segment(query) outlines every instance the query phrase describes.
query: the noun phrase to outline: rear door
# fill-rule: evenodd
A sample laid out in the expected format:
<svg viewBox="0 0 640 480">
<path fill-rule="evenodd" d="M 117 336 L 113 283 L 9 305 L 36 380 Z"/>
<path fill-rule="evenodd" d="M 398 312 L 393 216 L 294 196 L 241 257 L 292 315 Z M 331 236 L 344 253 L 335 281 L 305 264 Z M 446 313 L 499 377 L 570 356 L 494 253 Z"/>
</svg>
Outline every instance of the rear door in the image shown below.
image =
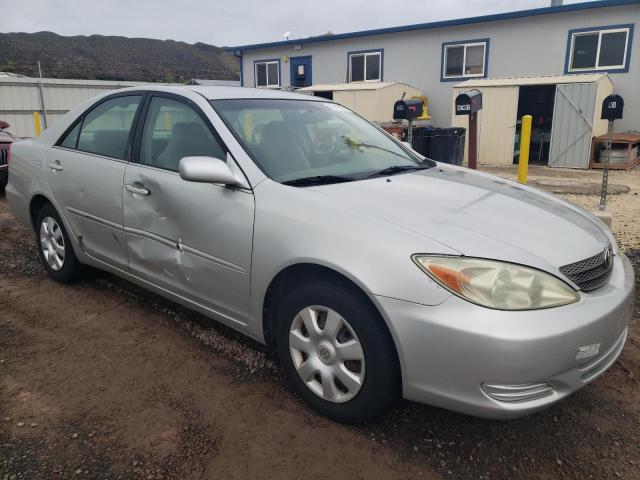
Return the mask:
<svg viewBox="0 0 640 480">
<path fill-rule="evenodd" d="M 215 313 L 223 322 L 246 324 L 249 313 L 249 290 L 254 211 L 253 191 L 214 184 L 187 182 L 178 175 L 179 160 L 186 156 L 209 156 L 233 162 L 225 146 L 202 111 L 196 104 L 181 96 L 154 91 L 146 101 L 144 118 L 136 135 L 134 162 L 127 165 L 124 181 L 124 222 L 129 254 L 129 267 L 131 273 L 144 280 L 198 304 Z"/>
<path fill-rule="evenodd" d="M 130 156 L 133 127 L 145 93 L 137 91 L 107 97 L 95 105 L 76 121 L 55 146 L 47 152 L 45 165 L 47 181 L 62 214 L 66 217 L 74 235 L 78 238 L 85 253 L 96 259 L 120 269 L 127 269 L 127 255 L 123 227 L 122 196 L 122 184 L 127 160 Z"/>
<path fill-rule="evenodd" d="M 596 83 L 577 83 L 573 84 L 559 84 L 556 88 L 555 102 L 549 159 L 549 166 L 555 167 L 578 168 L 588 168 L 593 127 L 596 89 Z"/>
</svg>

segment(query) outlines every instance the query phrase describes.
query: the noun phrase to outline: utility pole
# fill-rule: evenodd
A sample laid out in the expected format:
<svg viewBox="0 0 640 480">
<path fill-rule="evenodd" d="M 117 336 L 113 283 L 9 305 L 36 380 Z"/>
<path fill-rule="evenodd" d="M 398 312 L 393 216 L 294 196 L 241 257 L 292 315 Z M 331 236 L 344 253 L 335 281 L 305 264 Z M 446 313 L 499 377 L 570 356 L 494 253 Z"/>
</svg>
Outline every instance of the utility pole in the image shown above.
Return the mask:
<svg viewBox="0 0 640 480">
<path fill-rule="evenodd" d="M 45 130 L 47 127 L 47 115 L 44 97 L 44 88 L 42 79 L 42 75 L 41 64 L 39 60 L 37 62 L 38 66 L 39 78 L 38 86 L 40 103 L 42 114 L 43 123 Z"/>
</svg>

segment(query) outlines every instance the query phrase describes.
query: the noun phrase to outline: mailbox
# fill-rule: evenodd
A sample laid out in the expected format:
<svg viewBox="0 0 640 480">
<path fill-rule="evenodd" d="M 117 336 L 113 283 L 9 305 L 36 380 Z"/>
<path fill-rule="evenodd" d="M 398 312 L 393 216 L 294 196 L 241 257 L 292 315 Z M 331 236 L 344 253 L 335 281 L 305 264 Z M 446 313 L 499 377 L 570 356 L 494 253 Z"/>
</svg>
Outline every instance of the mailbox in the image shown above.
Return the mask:
<svg viewBox="0 0 640 480">
<path fill-rule="evenodd" d="M 624 101 L 622 97 L 618 95 L 613 94 L 606 97 L 603 102 L 602 107 L 601 119 L 605 119 L 611 121 L 623 118 L 623 113 Z"/>
<path fill-rule="evenodd" d="M 403 99 L 395 102 L 394 107 L 393 119 L 397 120 L 402 119 L 411 120 L 415 119 L 423 115 L 423 99 Z"/>
<path fill-rule="evenodd" d="M 460 94 L 456 97 L 455 104 L 455 111 L 456 115 L 472 115 L 482 109 L 482 93 L 478 90 L 472 90 Z"/>
</svg>

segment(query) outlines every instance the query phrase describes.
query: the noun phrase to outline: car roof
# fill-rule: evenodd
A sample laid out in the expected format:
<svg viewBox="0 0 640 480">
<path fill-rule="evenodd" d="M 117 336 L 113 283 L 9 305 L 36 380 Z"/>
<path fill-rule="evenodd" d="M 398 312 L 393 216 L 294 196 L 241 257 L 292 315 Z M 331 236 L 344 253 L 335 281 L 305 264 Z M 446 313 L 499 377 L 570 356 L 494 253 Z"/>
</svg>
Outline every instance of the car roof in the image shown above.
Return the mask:
<svg viewBox="0 0 640 480">
<path fill-rule="evenodd" d="M 298 94 L 277 89 L 259 88 L 252 88 L 229 86 L 218 86 L 166 85 L 154 85 L 152 86 L 138 86 L 126 89 L 129 90 L 140 90 L 163 91 L 174 93 L 180 93 L 180 91 L 189 90 L 197 93 L 209 100 L 232 99 L 282 99 L 299 100 L 326 101 L 326 99 L 306 94 Z"/>
</svg>

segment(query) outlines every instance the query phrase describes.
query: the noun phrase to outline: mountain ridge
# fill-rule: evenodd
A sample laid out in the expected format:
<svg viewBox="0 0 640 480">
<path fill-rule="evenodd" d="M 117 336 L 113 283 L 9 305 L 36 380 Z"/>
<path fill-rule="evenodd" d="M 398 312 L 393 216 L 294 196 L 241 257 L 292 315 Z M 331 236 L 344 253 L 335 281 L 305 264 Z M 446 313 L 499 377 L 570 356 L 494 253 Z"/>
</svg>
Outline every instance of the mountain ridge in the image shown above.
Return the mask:
<svg viewBox="0 0 640 480">
<path fill-rule="evenodd" d="M 63 36 L 47 31 L 32 33 L 18 32 L 0 33 L 0 70 L 32 77 L 38 77 L 38 60 L 41 64 L 43 77 L 56 78 L 165 82 L 185 82 L 192 78 L 203 78 L 225 80 L 239 80 L 239 60 L 219 47 L 199 42 L 192 44 L 180 41 L 105 35 L 89 35 Z"/>
</svg>

